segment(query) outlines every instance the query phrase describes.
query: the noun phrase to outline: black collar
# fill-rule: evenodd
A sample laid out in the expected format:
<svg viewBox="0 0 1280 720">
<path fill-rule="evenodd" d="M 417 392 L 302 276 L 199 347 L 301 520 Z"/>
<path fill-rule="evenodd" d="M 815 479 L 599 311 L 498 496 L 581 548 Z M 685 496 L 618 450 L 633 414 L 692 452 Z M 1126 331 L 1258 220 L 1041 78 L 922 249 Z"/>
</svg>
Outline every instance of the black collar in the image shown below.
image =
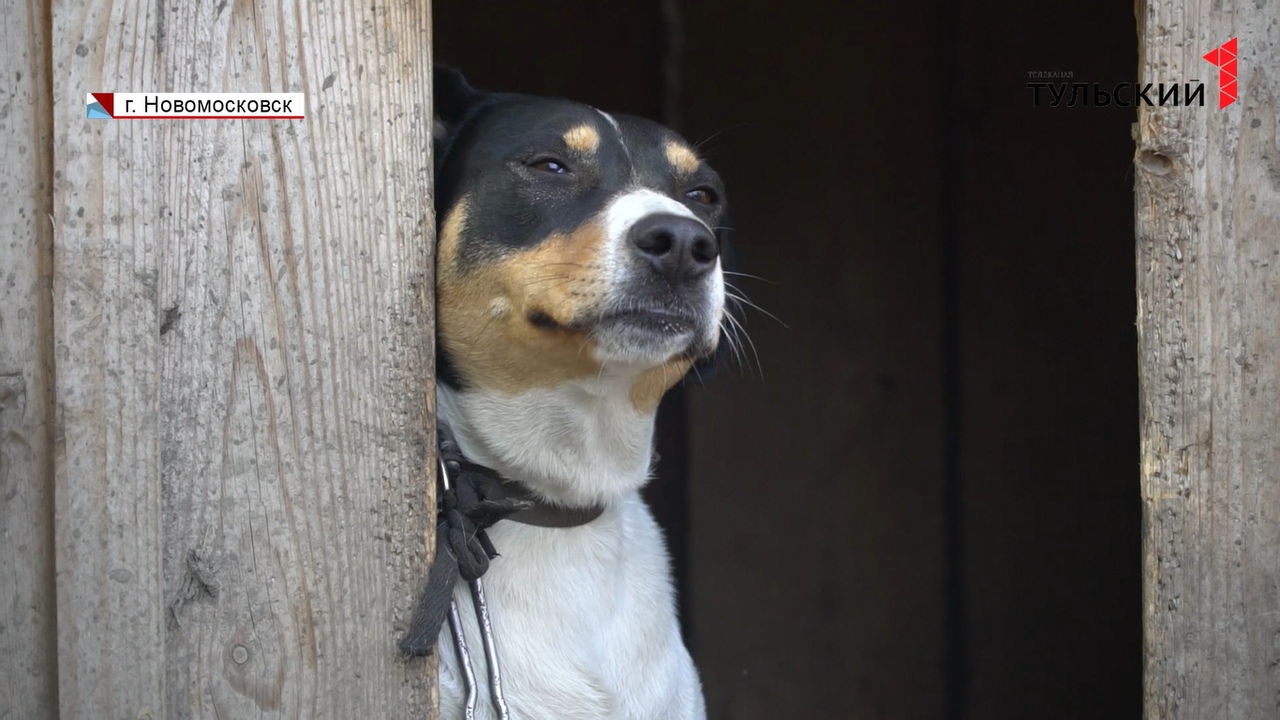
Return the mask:
<svg viewBox="0 0 1280 720">
<path fill-rule="evenodd" d="M 439 440 L 439 450 L 441 459 L 454 468 L 467 467 L 498 481 L 498 488 L 504 501 L 517 509 L 505 515 L 504 519 L 527 525 L 550 528 L 567 528 L 583 526 L 599 518 L 605 512 L 605 505 L 599 504 L 583 507 L 568 507 L 550 502 L 539 496 L 523 483 L 505 478 L 492 469 L 472 462 L 463 455 L 454 435 L 448 425 L 437 419 Z"/>
<path fill-rule="evenodd" d="M 527 508 L 517 511 L 505 519 L 532 526 L 552 528 L 567 528 L 585 525 L 599 518 L 605 510 L 604 505 L 594 505 L 580 508 L 568 507 L 547 502 L 533 493 L 531 489 L 522 483 L 514 481 L 506 481 L 501 484 L 501 490 L 505 498 L 515 501 L 522 501 L 529 504 Z"/>
<path fill-rule="evenodd" d="M 402 651 L 419 656 L 431 653 L 448 612 L 456 607 L 451 599 L 459 577 L 472 584 L 478 621 L 487 635 L 489 624 L 479 580 L 498 553 L 488 537 L 486 529 L 503 520 L 550 528 L 569 528 L 583 526 L 599 518 L 605 510 L 603 505 L 571 508 L 551 503 L 536 495 L 524 484 L 503 478 L 492 469 L 469 462 L 462 454 L 454 436 L 443 422 L 438 422 L 440 492 L 438 496 L 435 556 L 425 589 L 407 633 L 400 643 Z M 496 674 L 490 641 L 485 642 L 486 656 Z"/>
</svg>

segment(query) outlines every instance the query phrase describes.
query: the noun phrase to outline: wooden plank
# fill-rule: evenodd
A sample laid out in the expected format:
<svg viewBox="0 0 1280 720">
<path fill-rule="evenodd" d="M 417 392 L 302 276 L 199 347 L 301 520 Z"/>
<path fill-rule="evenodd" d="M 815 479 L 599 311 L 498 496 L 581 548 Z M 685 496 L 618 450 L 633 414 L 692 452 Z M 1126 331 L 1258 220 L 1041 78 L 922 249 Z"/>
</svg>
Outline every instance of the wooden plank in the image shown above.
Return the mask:
<svg viewBox="0 0 1280 720">
<path fill-rule="evenodd" d="M 432 218 L 429 125 L 430 23 L 428 3 L 161 3 L 56 1 L 53 12 L 56 155 L 54 312 L 57 373 L 58 622 L 62 717 L 401 717 L 430 714 L 434 673 L 431 662 L 403 662 L 395 645 L 425 577 L 431 497 Z M 307 95 L 306 121 L 86 121 L 82 101 L 88 91 L 293 91 Z"/>
<path fill-rule="evenodd" d="M 1280 705 L 1280 412 L 1280 130 L 1280 5 L 1273 3 L 1161 0 L 1140 5 L 1142 83 L 1206 82 L 1206 107 L 1141 107 L 1136 132 L 1136 215 L 1141 376 L 1142 488 L 1144 511 L 1145 704 L 1147 718 L 1274 718 Z M 1217 71 L 1201 57 L 1230 38 L 1239 38 L 1238 102 L 1220 111 L 1217 106 Z"/>
<path fill-rule="evenodd" d="M 0 204 L 0 718 L 57 718 L 56 614 L 54 607 L 53 483 L 52 464 L 52 309 L 49 291 L 52 268 L 52 145 L 47 32 L 48 4 L 31 0 L 5 5 L 0 73 L 5 82 L 0 113 L 0 194 L 7 200 Z"/>
</svg>

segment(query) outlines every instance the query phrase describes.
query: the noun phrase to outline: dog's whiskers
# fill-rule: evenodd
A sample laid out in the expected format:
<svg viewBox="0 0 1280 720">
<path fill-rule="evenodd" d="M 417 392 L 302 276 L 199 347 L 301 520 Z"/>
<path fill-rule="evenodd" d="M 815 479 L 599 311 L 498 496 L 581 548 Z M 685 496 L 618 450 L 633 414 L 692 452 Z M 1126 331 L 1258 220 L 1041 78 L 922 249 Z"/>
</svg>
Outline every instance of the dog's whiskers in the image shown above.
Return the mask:
<svg viewBox="0 0 1280 720">
<path fill-rule="evenodd" d="M 745 292 L 738 287 L 726 281 L 726 298 L 741 304 L 745 304 L 777 322 L 784 328 L 790 330 L 789 326 L 772 313 L 762 308 L 747 298 Z"/>
<path fill-rule="evenodd" d="M 532 287 L 542 283 L 558 281 L 562 281 L 561 284 L 566 284 L 574 281 L 576 279 L 569 276 L 559 275 L 554 276 L 545 276 L 531 279 L 526 285 L 526 287 Z M 561 285 L 556 285 L 554 287 L 558 287 Z"/>
<path fill-rule="evenodd" d="M 733 359 L 740 371 L 746 369 L 743 361 L 739 343 L 734 336 L 735 331 L 730 327 L 725 329 L 725 333 L 724 340 L 728 343 Z"/>
<path fill-rule="evenodd" d="M 749 375 L 753 374 L 751 365 L 748 361 L 746 350 L 749 344 L 755 361 L 755 370 L 759 372 L 761 379 L 764 378 L 763 368 L 755 349 L 754 342 L 739 321 L 731 313 L 725 312 L 722 327 L 725 331 L 725 337 L 729 342 L 740 370 L 745 372 Z"/>
<path fill-rule="evenodd" d="M 738 336 L 738 330 L 733 324 L 728 322 L 730 318 L 729 313 L 723 313 L 719 326 L 723 334 L 725 340 L 729 345 L 732 356 L 740 369 L 746 369 L 741 344 L 741 340 Z"/>
<path fill-rule="evenodd" d="M 748 126 L 748 122 L 741 122 L 721 129 L 704 138 L 700 139 L 693 143 L 693 149 L 697 152 L 701 152 L 704 146 L 722 134 Z"/>
<path fill-rule="evenodd" d="M 593 267 L 592 265 L 585 265 L 580 263 L 565 261 L 553 262 L 549 261 L 540 264 L 537 269 L 562 266 L 574 267 L 583 269 L 587 269 Z"/>
<path fill-rule="evenodd" d="M 602 388 L 603 383 L 602 380 L 605 369 L 607 365 L 607 360 L 602 360 L 600 366 L 597 376 L 596 380 L 597 384 L 597 390 L 603 389 Z"/>
<path fill-rule="evenodd" d="M 735 328 L 735 334 L 739 336 L 739 346 L 744 338 L 752 351 L 756 366 L 762 379 L 764 378 L 764 371 L 754 342 L 750 335 L 740 321 L 731 314 L 726 313 L 725 317 L 729 320 L 731 326 Z"/>
<path fill-rule="evenodd" d="M 722 273 L 727 276 L 740 277 L 756 280 L 772 285 L 777 285 L 776 282 L 763 277 L 747 273 L 738 272 L 734 271 L 722 270 Z"/>
</svg>

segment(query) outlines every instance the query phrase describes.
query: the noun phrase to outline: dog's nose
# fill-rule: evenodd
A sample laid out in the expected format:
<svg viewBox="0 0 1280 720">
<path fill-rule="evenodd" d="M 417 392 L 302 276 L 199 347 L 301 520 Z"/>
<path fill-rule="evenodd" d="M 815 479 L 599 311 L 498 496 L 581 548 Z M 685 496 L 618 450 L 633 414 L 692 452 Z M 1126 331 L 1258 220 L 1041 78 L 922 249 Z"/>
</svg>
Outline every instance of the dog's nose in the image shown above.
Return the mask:
<svg viewBox="0 0 1280 720">
<path fill-rule="evenodd" d="M 718 242 L 705 225 L 694 219 L 673 215 L 660 214 L 647 217 L 635 223 L 630 232 L 631 243 L 641 257 L 649 263 L 657 273 L 672 281 L 682 281 L 698 278 L 714 268 L 719 252 Z"/>
</svg>

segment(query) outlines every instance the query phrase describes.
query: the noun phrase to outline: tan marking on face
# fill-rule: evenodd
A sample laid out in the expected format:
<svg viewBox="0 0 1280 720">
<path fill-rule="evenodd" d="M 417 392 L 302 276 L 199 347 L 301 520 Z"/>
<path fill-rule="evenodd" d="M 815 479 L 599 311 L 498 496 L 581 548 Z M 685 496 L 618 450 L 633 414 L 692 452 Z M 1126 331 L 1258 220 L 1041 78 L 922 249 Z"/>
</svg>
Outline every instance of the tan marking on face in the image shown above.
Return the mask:
<svg viewBox="0 0 1280 720">
<path fill-rule="evenodd" d="M 447 270 L 451 272 L 456 271 L 458 252 L 458 243 L 466 224 L 468 211 L 468 200 L 464 197 L 457 201 L 442 225 L 438 244 L 438 255 L 437 262 L 438 266 L 437 273 Z"/>
<path fill-rule="evenodd" d="M 598 223 L 588 223 L 569 234 L 551 237 L 532 248 L 461 271 L 457 262 L 458 248 L 466 226 L 467 203 L 464 199 L 457 203 L 441 228 L 436 304 L 439 339 L 467 383 L 480 388 L 513 394 L 541 387 L 553 387 L 567 381 L 591 377 L 600 371 L 594 344 L 584 332 L 566 329 L 549 329 L 533 325 L 528 319 L 531 312 L 541 312 L 564 326 L 595 311 L 607 288 L 601 275 L 604 231 Z"/>
<path fill-rule="evenodd" d="M 692 174 L 697 170 L 701 162 L 695 152 L 687 146 L 674 140 L 668 140 L 665 146 L 665 154 L 670 164 L 678 171 L 684 174 Z"/>
<path fill-rule="evenodd" d="M 587 124 L 581 124 L 570 129 L 563 135 L 563 139 L 569 149 L 576 152 L 586 154 L 594 153 L 600 144 L 600 135 L 595 128 Z"/>
<path fill-rule="evenodd" d="M 629 398 L 634 409 L 645 416 L 655 412 L 662 398 L 692 367 L 692 362 L 686 358 L 680 357 L 669 361 L 665 364 L 645 371 L 638 376 L 630 389 Z"/>
</svg>

